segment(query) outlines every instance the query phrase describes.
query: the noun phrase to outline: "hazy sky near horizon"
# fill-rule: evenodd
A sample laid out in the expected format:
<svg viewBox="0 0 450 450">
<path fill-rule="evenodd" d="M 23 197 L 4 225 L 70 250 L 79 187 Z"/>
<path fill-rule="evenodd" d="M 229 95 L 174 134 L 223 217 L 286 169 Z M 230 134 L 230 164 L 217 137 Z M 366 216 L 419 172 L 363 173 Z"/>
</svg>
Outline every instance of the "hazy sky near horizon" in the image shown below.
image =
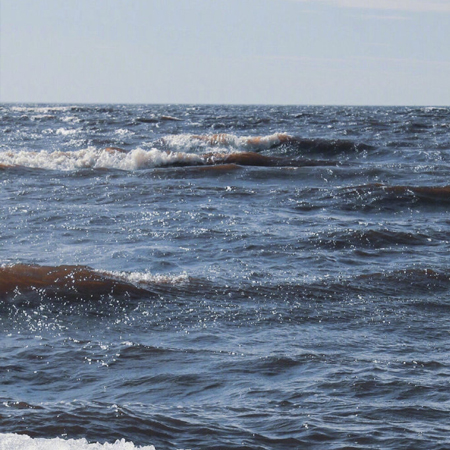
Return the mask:
<svg viewBox="0 0 450 450">
<path fill-rule="evenodd" d="M 450 105 L 450 0 L 38 0 L 0 0 L 0 102 L 119 103 L 204 103 L 281 104 L 400 105 Z"/>
</svg>

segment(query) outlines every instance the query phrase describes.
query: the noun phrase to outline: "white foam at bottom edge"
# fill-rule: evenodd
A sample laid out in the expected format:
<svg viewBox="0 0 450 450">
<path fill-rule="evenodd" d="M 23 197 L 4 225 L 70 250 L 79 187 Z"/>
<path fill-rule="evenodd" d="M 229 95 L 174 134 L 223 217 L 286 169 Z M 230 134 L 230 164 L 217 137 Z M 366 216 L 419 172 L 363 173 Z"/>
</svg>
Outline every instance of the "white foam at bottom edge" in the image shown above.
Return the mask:
<svg viewBox="0 0 450 450">
<path fill-rule="evenodd" d="M 28 436 L 9 433 L 7 434 L 0 434 L 0 450 L 136 450 L 155 450 L 154 445 L 139 447 L 141 446 L 136 446 L 131 442 L 127 442 L 123 439 L 114 443 L 106 443 L 102 444 L 98 443 L 90 443 L 84 439 L 77 439 L 79 440 L 70 439 L 66 440 L 58 438 L 49 439 L 39 438 L 32 438 Z"/>
</svg>

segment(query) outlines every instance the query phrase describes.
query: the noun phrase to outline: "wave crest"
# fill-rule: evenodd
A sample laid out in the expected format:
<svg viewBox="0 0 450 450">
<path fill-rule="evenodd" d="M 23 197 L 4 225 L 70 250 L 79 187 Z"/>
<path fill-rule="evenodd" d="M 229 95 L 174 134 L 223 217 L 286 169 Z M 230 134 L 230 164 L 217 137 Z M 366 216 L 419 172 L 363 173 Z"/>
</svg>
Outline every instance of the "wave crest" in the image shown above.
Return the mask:
<svg viewBox="0 0 450 450">
<path fill-rule="evenodd" d="M 370 145 L 360 142 L 355 142 L 351 140 L 335 139 L 309 138 L 303 138 L 285 133 L 274 133 L 270 135 L 256 136 L 237 136 L 233 134 L 223 133 L 218 134 L 204 135 L 196 135 L 184 134 L 164 136 L 161 140 L 162 145 L 167 149 L 175 151 L 192 151 L 200 148 L 205 151 L 224 150 L 233 151 L 237 150 L 259 152 L 280 147 L 294 148 L 300 155 L 310 154 L 323 155 L 333 155 L 366 151 L 374 148 Z"/>
<path fill-rule="evenodd" d="M 70 171 L 89 168 L 96 169 L 108 169 L 131 170 L 164 166 L 185 165 L 191 165 L 202 164 L 203 160 L 199 155 L 187 153 L 161 151 L 157 149 L 145 150 L 140 148 L 127 152 L 114 148 L 108 148 L 100 150 L 92 148 L 70 152 L 63 152 L 59 151 L 51 152 L 43 150 L 39 152 L 24 151 L 16 152 L 4 152 L 0 153 L 0 167 L 13 167 L 17 166 L 24 167 L 42 169 Z"/>
<path fill-rule="evenodd" d="M 242 151 L 229 153 L 216 151 L 202 154 L 168 151 L 162 151 L 157 149 L 145 150 L 139 148 L 128 152 L 112 146 L 102 150 L 89 149 L 72 152 L 49 152 L 45 151 L 35 152 L 8 152 L 0 153 L 0 170 L 16 167 L 23 167 L 37 169 L 71 171 L 83 169 L 113 169 L 130 171 L 149 168 L 162 167 L 207 166 L 233 164 L 245 166 L 275 167 L 296 167 L 326 165 L 336 165 L 336 162 L 328 161 L 300 159 L 292 159 L 268 156 L 252 151 Z"/>
<path fill-rule="evenodd" d="M 99 271 L 93 269 L 87 266 L 75 265 L 47 266 L 16 264 L 18 265 L 0 267 L 0 300 L 15 299 L 29 299 L 36 296 L 40 298 L 56 298 L 82 301 L 100 299 L 111 295 L 131 297 L 141 297 L 156 296 L 152 289 L 154 286 L 179 285 L 189 280 L 186 274 L 176 276 L 158 275 L 153 275 L 146 273 L 134 273 Z"/>
<path fill-rule="evenodd" d="M 263 136 L 237 136 L 232 134 L 222 133 L 209 135 L 193 135 L 189 134 L 169 135 L 162 138 L 161 141 L 165 148 L 176 151 L 191 151 L 200 148 L 205 149 L 206 151 L 217 148 L 223 150 L 223 149 L 247 151 L 260 151 L 270 149 L 295 140 L 295 138 L 285 133 L 275 133 L 271 135 Z"/>
</svg>

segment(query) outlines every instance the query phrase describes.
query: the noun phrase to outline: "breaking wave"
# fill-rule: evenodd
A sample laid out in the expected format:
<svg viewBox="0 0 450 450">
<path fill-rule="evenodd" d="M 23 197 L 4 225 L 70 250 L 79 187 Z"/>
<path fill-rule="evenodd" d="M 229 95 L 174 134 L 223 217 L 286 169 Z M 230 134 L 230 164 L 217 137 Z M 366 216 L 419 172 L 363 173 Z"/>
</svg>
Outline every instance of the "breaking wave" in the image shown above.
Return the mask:
<svg viewBox="0 0 450 450">
<path fill-rule="evenodd" d="M 12 167 L 23 167 L 41 169 L 70 171 L 82 169 L 108 169 L 133 170 L 164 166 L 189 165 L 194 165 L 203 164 L 203 160 L 199 155 L 186 153 L 172 152 L 161 151 L 157 149 L 145 150 L 139 148 L 128 152 L 113 148 L 101 149 L 90 148 L 71 152 L 63 152 L 59 151 L 51 152 L 43 150 L 39 152 L 24 151 L 16 152 L 0 152 L 0 164 L 3 168 Z"/>
<path fill-rule="evenodd" d="M 304 139 L 283 133 L 261 136 L 239 136 L 232 134 L 220 133 L 222 134 L 202 135 L 182 134 L 165 136 L 152 143 L 152 149 L 137 148 L 128 151 L 115 147 L 100 148 L 93 147 L 72 151 L 0 151 L 0 169 L 19 167 L 38 169 L 70 171 L 85 169 L 114 169 L 130 171 L 149 168 L 233 164 L 253 166 L 297 166 L 320 165 L 336 165 L 338 162 L 320 161 L 317 157 L 327 157 L 345 153 L 352 153 L 370 148 L 365 144 L 342 140 Z M 277 156 L 262 155 L 261 152 L 281 148 L 293 150 L 294 159 Z M 56 133 L 66 135 L 73 134 L 79 131 L 59 128 Z M 308 160 L 303 156 L 309 156 L 316 159 Z M 283 150 L 280 155 L 287 153 Z"/>
<path fill-rule="evenodd" d="M 160 140 L 165 148 L 176 151 L 188 151 L 200 148 L 208 150 L 212 148 L 259 152 L 283 146 L 296 149 L 301 154 L 332 155 L 346 153 L 351 153 L 373 149 L 370 145 L 350 140 L 334 139 L 302 138 L 284 133 L 275 133 L 270 135 L 260 136 L 237 136 L 233 134 L 223 133 L 209 135 L 198 135 L 182 134 L 166 136 Z"/>
<path fill-rule="evenodd" d="M 291 159 L 267 156 L 254 152 L 247 151 L 228 153 L 211 152 L 203 154 L 169 151 L 162 151 L 157 149 L 145 150 L 140 148 L 127 152 L 119 148 L 109 147 L 101 150 L 92 148 L 71 152 L 49 151 L 31 152 L 24 151 L 16 152 L 6 152 L 0 153 L 0 169 L 4 170 L 16 167 L 38 169 L 70 171 L 85 169 L 113 169 L 129 171 L 159 167 L 211 166 L 233 164 L 247 166 L 272 167 L 296 167 L 326 165 L 336 165 L 336 162 L 301 159 Z"/>
<path fill-rule="evenodd" d="M 207 150 L 213 148 L 248 151 L 260 151 L 274 148 L 289 142 L 296 138 L 284 133 L 275 133 L 271 135 L 263 136 L 237 136 L 233 134 L 221 133 L 220 134 L 204 135 L 195 135 L 187 134 L 169 135 L 162 138 L 161 141 L 165 148 L 176 151 L 187 151 L 201 148 Z"/>
</svg>

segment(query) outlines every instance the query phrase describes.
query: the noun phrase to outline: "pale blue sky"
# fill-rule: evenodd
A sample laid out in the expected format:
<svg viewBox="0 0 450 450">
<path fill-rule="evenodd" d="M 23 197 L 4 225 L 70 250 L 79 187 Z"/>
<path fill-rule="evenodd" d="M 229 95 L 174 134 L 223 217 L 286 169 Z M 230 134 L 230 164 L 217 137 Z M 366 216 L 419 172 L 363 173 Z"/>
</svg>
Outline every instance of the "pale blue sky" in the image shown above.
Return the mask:
<svg viewBox="0 0 450 450">
<path fill-rule="evenodd" d="M 255 104 L 450 105 L 450 0 L 0 0 L 0 102 L 132 103 L 224 103 Z"/>
</svg>

